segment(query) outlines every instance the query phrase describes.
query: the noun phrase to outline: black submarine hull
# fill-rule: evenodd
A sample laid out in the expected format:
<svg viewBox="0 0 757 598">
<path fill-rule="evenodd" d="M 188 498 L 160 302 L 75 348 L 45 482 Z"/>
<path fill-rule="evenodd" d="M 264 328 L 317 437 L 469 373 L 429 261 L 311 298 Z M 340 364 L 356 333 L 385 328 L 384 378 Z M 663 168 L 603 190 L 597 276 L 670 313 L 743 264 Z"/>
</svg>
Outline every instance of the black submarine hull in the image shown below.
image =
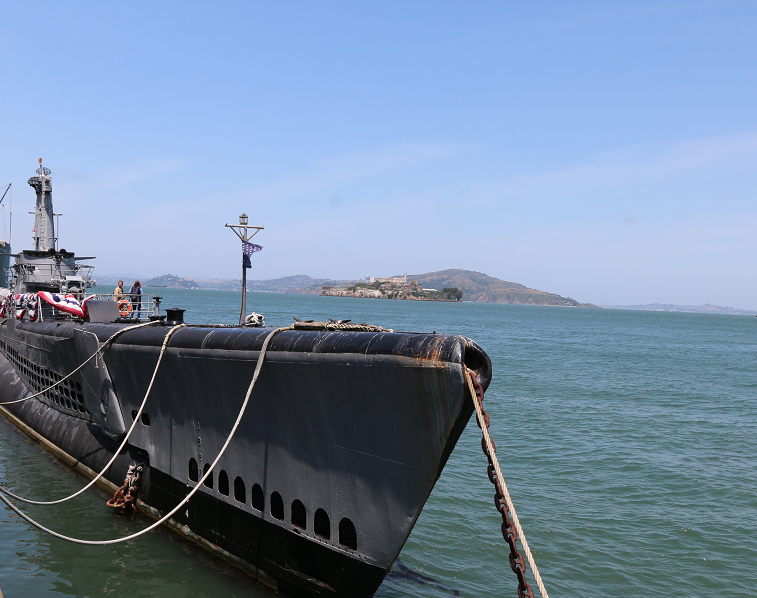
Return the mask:
<svg viewBox="0 0 757 598">
<path fill-rule="evenodd" d="M 207 484 L 173 517 L 172 527 L 247 569 L 266 583 L 293 595 L 372 596 L 399 553 L 474 408 L 464 385 L 463 365 L 473 370 L 485 388 L 491 379 L 491 363 L 480 347 L 465 337 L 430 334 L 287 330 L 272 338 L 262 370 L 239 428 Z M 189 326 L 173 333 L 142 415 L 124 450 L 104 477 L 119 487 L 131 463 L 147 464 L 138 495 L 143 507 L 156 516 L 169 511 L 186 497 L 207 464 L 215 459 L 239 412 L 264 339 L 270 329 Z M 0 329 L 0 402 L 26 397 L 68 374 L 86 358 L 75 341 L 76 329 L 92 333 L 102 342 L 124 325 L 63 322 L 7 322 Z M 88 469 L 99 473 L 118 447 L 118 438 L 96 422 L 77 390 L 89 382 L 80 372 L 54 392 L 3 408 L 16 420 Z M 123 422 L 130 425 L 148 387 L 168 326 L 151 326 L 124 333 L 104 351 L 103 366 L 107 368 Z"/>
</svg>

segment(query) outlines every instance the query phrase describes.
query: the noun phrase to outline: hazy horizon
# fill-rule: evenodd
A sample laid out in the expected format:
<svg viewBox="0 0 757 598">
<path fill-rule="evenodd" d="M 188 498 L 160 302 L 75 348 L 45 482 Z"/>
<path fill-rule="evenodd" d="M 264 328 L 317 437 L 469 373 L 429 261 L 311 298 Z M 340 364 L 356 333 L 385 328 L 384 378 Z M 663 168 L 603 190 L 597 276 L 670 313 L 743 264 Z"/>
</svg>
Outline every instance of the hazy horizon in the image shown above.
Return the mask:
<svg viewBox="0 0 757 598">
<path fill-rule="evenodd" d="M 232 280 L 241 282 L 241 277 L 233 278 L 224 278 L 206 277 L 167 273 L 148 276 L 132 273 L 125 273 L 117 275 L 102 273 L 99 278 L 109 280 L 124 280 L 127 287 L 135 280 L 140 280 L 144 286 L 147 281 L 168 274 L 188 280 L 200 282 L 206 282 L 215 280 L 224 281 Z M 633 309 L 658 306 L 667 307 L 710 307 L 734 309 L 753 313 L 757 311 L 737 305 L 719 305 L 706 302 L 699 304 L 686 303 L 678 304 L 655 302 L 636 304 L 600 304 L 587 299 L 585 303 L 593 303 L 598 307 L 623 309 L 624 308 Z M 320 279 L 354 281 L 361 281 L 364 277 L 357 277 L 338 279 L 331 277 L 315 277 L 302 273 L 288 274 L 271 278 L 257 278 L 248 276 L 248 283 L 273 281 L 283 278 L 302 276 L 309 276 L 314 279 Z M 548 289 L 535 289 L 541 291 L 552 292 Z M 430 273 L 416 273 L 414 275 L 426 274 Z M 507 281 L 521 284 L 517 281 Z M 93 278 L 98 279 L 97 273 Z"/>
</svg>

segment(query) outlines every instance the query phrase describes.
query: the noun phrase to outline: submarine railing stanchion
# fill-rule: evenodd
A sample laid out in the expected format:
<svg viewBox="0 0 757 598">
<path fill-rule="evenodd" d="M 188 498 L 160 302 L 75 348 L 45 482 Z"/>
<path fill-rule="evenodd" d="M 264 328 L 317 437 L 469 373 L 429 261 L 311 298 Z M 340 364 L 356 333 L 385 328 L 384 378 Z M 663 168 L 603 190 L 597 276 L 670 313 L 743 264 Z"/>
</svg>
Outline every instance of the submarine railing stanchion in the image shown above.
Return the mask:
<svg viewBox="0 0 757 598">
<path fill-rule="evenodd" d="M 193 488 L 182 501 L 169 512 L 157 521 L 136 533 L 124 537 L 108 540 L 85 540 L 69 537 L 49 529 L 39 523 L 24 513 L 4 495 L 0 492 L 0 500 L 4 503 L 29 524 L 55 537 L 72 543 L 98 546 L 115 544 L 131 540 L 151 531 L 168 520 L 187 503 L 196 492 L 202 487 L 206 479 L 220 460 L 232 439 L 244 415 L 248 403 L 262 366 L 269 342 L 274 335 L 282 331 L 293 330 L 293 326 L 273 329 L 266 337 L 260 350 L 254 373 L 238 415 L 226 440 L 215 459 L 207 470 Z"/>
<path fill-rule="evenodd" d="M 489 464 L 487 470 L 490 481 L 494 484 L 497 491 L 495 495 L 495 506 L 503 517 L 502 534 L 511 551 L 509 558 L 511 568 L 518 578 L 518 592 L 519 598 L 534 598 L 533 591 L 525 578 L 526 568 L 522 555 L 518 551 L 516 542 L 519 538 L 542 598 L 549 598 L 523 531 L 508 490 L 496 456 L 496 449 L 488 430 L 490 423 L 489 415 L 483 408 L 483 389 L 476 379 L 476 374 L 463 365 L 463 373 L 476 411 L 477 423 L 482 431 L 482 449 L 488 460 Z"/>
<path fill-rule="evenodd" d="M 156 366 L 142 402 L 132 424 L 117 450 L 114 452 L 113 456 L 101 471 L 84 487 L 75 493 L 66 497 L 52 501 L 34 501 L 17 495 L 0 486 L 0 494 L 4 494 L 22 502 L 29 504 L 42 505 L 51 505 L 63 503 L 79 495 L 94 485 L 97 481 L 110 467 L 126 445 L 140 418 L 151 390 L 161 362 L 168 345 L 168 341 L 175 331 L 185 326 L 185 324 L 180 324 L 170 329 L 164 339 Z M 147 325 L 145 324 L 129 328 L 131 329 Z M 93 356 L 97 355 L 101 351 L 99 349 Z M 91 356 L 87 361 L 92 360 Z"/>
</svg>

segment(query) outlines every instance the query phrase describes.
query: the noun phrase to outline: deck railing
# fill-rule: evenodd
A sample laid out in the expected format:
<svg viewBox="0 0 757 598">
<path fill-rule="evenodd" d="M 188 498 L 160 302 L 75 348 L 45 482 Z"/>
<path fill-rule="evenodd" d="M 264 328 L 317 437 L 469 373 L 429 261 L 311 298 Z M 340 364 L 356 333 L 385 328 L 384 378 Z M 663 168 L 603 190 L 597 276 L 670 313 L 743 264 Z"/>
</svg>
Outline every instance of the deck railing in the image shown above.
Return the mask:
<svg viewBox="0 0 757 598">
<path fill-rule="evenodd" d="M 6 278 L 9 282 L 14 281 L 17 276 L 21 275 L 27 280 L 34 282 L 39 282 L 57 285 L 64 281 L 69 282 L 75 287 L 82 286 L 78 283 L 89 281 L 94 271 L 94 266 L 82 264 L 66 265 L 38 264 L 18 264 L 5 267 Z"/>
<path fill-rule="evenodd" d="M 120 306 L 124 307 L 120 310 L 123 317 L 135 319 L 146 320 L 150 317 L 159 315 L 160 308 L 160 304 L 162 297 L 152 294 L 142 294 L 138 296 L 131 296 L 127 291 L 118 296 L 112 293 L 105 293 L 87 294 L 86 297 L 92 297 L 96 300 L 118 301 Z M 141 303 L 140 301 L 137 297 L 141 298 Z"/>
</svg>

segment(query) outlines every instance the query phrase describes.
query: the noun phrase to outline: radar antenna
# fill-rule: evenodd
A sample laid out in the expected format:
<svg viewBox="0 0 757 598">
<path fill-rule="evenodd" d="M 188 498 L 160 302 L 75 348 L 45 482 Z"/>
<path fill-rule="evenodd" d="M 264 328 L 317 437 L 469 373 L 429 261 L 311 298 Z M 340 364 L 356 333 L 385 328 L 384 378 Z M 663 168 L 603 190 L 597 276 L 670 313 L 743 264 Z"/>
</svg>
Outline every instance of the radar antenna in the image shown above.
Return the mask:
<svg viewBox="0 0 757 598">
<path fill-rule="evenodd" d="M 51 174 L 51 170 L 45 167 L 41 166 L 42 162 L 42 158 L 38 158 L 38 162 L 40 167 L 36 170 L 36 173 L 40 175 L 48 176 Z"/>
</svg>

